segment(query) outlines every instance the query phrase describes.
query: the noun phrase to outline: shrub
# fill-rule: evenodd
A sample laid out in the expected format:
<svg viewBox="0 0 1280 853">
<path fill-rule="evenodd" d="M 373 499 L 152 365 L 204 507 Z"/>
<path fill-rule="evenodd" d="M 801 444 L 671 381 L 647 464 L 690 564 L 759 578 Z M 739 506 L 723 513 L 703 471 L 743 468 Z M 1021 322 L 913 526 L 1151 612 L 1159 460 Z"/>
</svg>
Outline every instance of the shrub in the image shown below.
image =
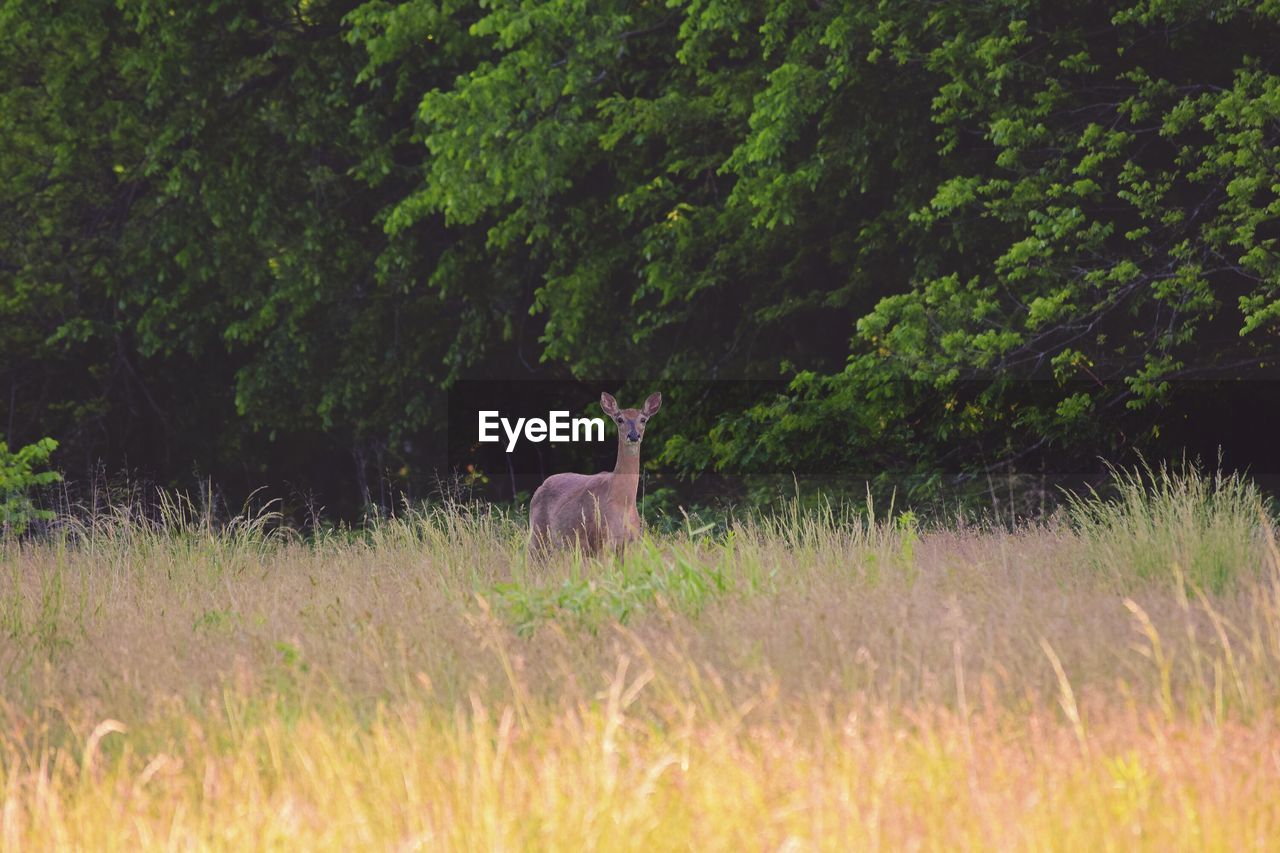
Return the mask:
<svg viewBox="0 0 1280 853">
<path fill-rule="evenodd" d="M 31 494 L 34 489 L 57 482 L 62 478 L 56 471 L 36 471 L 47 464 L 50 456 L 57 446 L 57 441 L 47 437 L 14 451 L 10 451 L 6 442 L 0 441 L 0 536 L 21 535 L 33 520 L 47 520 L 53 518 L 50 511 L 37 508 L 32 500 Z"/>
</svg>

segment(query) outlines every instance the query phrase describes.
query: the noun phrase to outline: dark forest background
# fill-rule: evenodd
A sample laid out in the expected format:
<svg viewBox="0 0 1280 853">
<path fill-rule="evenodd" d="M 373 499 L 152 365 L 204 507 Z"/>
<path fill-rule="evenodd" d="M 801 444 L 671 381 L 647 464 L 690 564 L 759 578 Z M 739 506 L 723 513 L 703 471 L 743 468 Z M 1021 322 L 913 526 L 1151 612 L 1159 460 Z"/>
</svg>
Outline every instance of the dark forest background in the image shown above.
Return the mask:
<svg viewBox="0 0 1280 853">
<path fill-rule="evenodd" d="M 1266 477 L 1280 472 L 1274 429 L 1280 409 L 1280 4 L 1273 2 L 745 2 L 741 0 L 408 2 L 46 2 L 3 0 L 0 4 L 0 429 L 11 450 L 49 435 L 61 444 L 52 461 L 74 483 L 120 472 L 172 487 L 214 482 L 233 504 L 255 488 L 313 499 L 339 514 L 431 488 L 459 462 L 448 454 L 449 391 L 471 380 L 602 382 L 627 406 L 670 383 L 645 456 L 665 489 L 693 489 L 713 478 L 806 471 L 907 483 L 911 499 L 990 489 L 994 476 L 1034 481 L 1097 473 L 1106 461 L 1198 455 Z M 501 475 L 471 481 L 505 499 Z"/>
</svg>

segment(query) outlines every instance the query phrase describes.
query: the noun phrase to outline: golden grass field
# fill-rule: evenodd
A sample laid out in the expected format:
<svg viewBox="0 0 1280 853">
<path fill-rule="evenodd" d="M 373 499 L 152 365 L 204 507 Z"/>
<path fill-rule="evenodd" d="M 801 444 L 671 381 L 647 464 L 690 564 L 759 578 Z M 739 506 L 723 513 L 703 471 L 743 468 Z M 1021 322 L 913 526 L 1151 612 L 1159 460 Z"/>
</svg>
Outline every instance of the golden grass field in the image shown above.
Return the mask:
<svg viewBox="0 0 1280 853">
<path fill-rule="evenodd" d="M 218 526 L 172 502 L 160 523 L 141 521 L 122 508 L 61 526 L 44 540 L 5 543 L 0 574 L 0 849 L 89 849 L 831 849 L 1255 849 L 1280 847 L 1280 557 L 1273 523 L 1248 482 L 1168 473 L 1120 479 L 1118 500 L 1081 500 L 1051 520 L 1010 529 L 978 524 L 917 525 L 909 515 L 875 522 L 851 511 L 787 512 L 718 529 L 652 538 L 620 560 L 561 555 L 545 566 L 526 565 L 521 523 L 494 511 L 454 506 L 410 512 L 354 533 L 302 539 L 259 518 Z"/>
</svg>

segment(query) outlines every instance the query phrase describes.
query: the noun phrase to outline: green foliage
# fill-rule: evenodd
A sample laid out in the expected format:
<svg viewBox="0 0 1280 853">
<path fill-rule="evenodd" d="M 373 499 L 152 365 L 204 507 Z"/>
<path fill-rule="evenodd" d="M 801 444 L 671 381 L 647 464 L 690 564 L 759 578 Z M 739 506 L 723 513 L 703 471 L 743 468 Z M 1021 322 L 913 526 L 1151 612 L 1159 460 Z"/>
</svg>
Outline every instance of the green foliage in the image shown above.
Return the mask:
<svg viewBox="0 0 1280 853">
<path fill-rule="evenodd" d="M 434 227 L 391 238 L 383 230 L 386 209 L 403 191 L 417 93 L 450 80 L 455 54 L 430 52 L 411 70 L 370 65 L 353 2 L 239 4 L 71 3 L 55 14 L 41 4 L 10 0 L 0 14 L 0 113 L 5 116 L 0 143 L 0 207 L 7 211 L 0 226 L 0 379 L 16 405 L 11 422 L 17 433 L 56 429 L 76 451 L 101 452 L 100 434 L 171 475 L 192 464 L 217 472 L 246 465 L 250 483 L 304 439 L 312 449 L 336 446 L 373 465 L 407 433 L 444 418 L 438 388 L 466 364 L 482 360 L 494 317 L 430 281 L 449 265 L 440 258 L 449 241 Z"/>
<path fill-rule="evenodd" d="M 790 398 L 762 404 L 737 423 L 762 435 L 755 444 L 774 460 L 819 453 L 821 423 L 856 422 L 846 459 L 870 453 L 933 464 L 943 448 L 974 458 L 991 457 L 993 437 L 1012 451 L 1049 442 L 1068 448 L 1109 449 L 1126 434 L 1111 421 L 1083 415 L 1120 404 L 1135 411 L 1169 398 L 1172 379 L 1260 373 L 1274 357 L 1274 336 L 1255 336 L 1275 296 L 1274 234 L 1259 227 L 1275 206 L 1276 76 L 1259 72 L 1257 29 L 1275 34 L 1275 11 L 1161 9 L 1154 19 L 1186 28 L 1185 34 L 1155 36 L 1151 19 L 1116 15 L 1114 30 L 1099 40 L 1090 8 L 1062 14 L 1051 28 L 1009 20 L 997 5 L 954 5 L 929 16 L 907 15 L 905 5 L 863 13 L 884 18 L 872 31 L 878 44 L 892 33 L 892 52 L 873 51 L 873 61 L 895 63 L 908 73 L 923 65 L 938 149 L 918 167 L 937 187 L 899 222 L 913 245 L 924 245 L 904 292 L 885 297 L 859 321 L 848 367 L 830 378 L 798 373 Z M 1061 390 L 1027 402 L 1021 380 L 1052 379 Z M 1176 57 L 1194 52 L 1203 58 L 1205 43 L 1234 48 L 1190 69 Z M 1241 342 L 1205 352 L 1202 338 L 1235 329 Z M 743 447 L 717 443 L 712 432 L 713 457 L 724 462 L 743 457 Z M 831 140 L 827 134 L 796 145 L 810 152 Z M 1025 8 L 1018 17 L 1037 20 L 1037 10 Z M 859 11 L 832 12 L 853 21 Z M 1161 52 L 1143 44 L 1160 38 Z"/>
<path fill-rule="evenodd" d="M 420 109 L 433 159 L 423 186 L 392 217 L 403 225 L 437 212 L 453 222 L 484 224 L 492 250 L 525 244 L 545 272 L 533 309 L 546 315 L 543 356 L 587 376 L 619 363 L 649 365 L 661 375 L 702 375 L 713 365 L 746 377 L 800 363 L 790 395 L 692 424 L 669 441 L 663 458 L 690 472 L 878 457 L 926 473 L 944 450 L 979 459 L 1046 444 L 1097 451 L 1125 438 L 1095 413 L 1168 402 L 1172 380 L 1260 369 L 1274 356 L 1272 337 L 1256 333 L 1275 316 L 1274 218 L 1278 79 L 1261 61 L 1277 18 L 1268 8 L 1161 6 L 1106 12 L 1093 7 L 949 3 L 924 16 L 914 4 L 676 5 L 676 13 L 546 2 L 497 5 L 470 30 L 496 53 L 448 89 L 429 93 Z M 795 333 L 782 345 L 769 332 L 811 328 L 816 312 L 857 327 L 846 366 L 832 371 L 834 351 L 803 346 L 830 336 Z M 1199 341 L 1225 327 L 1239 332 L 1239 344 L 1206 352 Z M 1020 382 L 1043 379 L 1059 388 L 1027 402 Z M 768 357 L 749 357 L 735 342 L 769 340 Z M 975 382 L 977 391 L 955 400 L 960 385 Z"/>
<path fill-rule="evenodd" d="M 32 501 L 31 492 L 35 489 L 60 481 L 62 475 L 55 471 L 37 471 L 48 464 L 49 457 L 59 444 L 51 438 L 45 438 L 11 452 L 6 442 L 0 441 L 0 535 L 22 535 L 33 520 L 49 520 L 54 516 L 51 511 L 37 508 Z"/>
<path fill-rule="evenodd" d="M 624 557 L 601 570 L 598 566 L 554 585 L 542 585 L 531 582 L 501 584 L 494 588 L 498 603 L 506 618 L 520 634 L 528 635 L 543 623 L 552 622 L 593 631 L 611 621 L 625 624 L 630 618 L 648 610 L 665 606 L 687 613 L 697 613 L 708 600 L 733 588 L 736 573 L 730 561 L 733 550 L 732 543 L 718 546 L 718 560 L 711 564 L 687 546 L 666 547 L 652 540 L 645 540 L 628 549 Z"/>
<path fill-rule="evenodd" d="M 943 469 L 968 474 L 1037 450 L 1080 462 L 1101 453 L 1156 446 L 1155 412 L 1175 405 L 1179 379 L 1258 376 L 1275 364 L 1280 302 L 1280 80 L 1273 63 L 1280 25 L 1276 4 L 1131 2 L 1110 6 L 1045 2 L 831 3 L 406 0 L 169 4 L 150 2 L 44 4 L 6 0 L 0 21 L 0 387 L 11 402 L 11 436 L 62 435 L 76 458 L 133 454 L 168 472 L 235 472 L 249 482 L 332 470 L 334 453 L 351 460 L 358 482 L 375 469 L 426 482 L 445 428 L 443 391 L 458 379 L 501 376 L 786 379 L 790 385 L 715 411 L 673 391 L 658 461 L 687 474 L 812 469 L 911 475 L 916 498 L 936 488 Z"/>
</svg>

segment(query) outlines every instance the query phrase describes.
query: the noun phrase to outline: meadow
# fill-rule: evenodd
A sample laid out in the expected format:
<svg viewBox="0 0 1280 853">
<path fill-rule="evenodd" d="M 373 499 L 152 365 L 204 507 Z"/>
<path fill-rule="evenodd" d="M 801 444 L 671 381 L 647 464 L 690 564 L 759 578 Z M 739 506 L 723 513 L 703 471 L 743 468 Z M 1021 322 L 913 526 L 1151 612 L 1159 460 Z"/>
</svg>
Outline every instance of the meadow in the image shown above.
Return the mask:
<svg viewBox="0 0 1280 853">
<path fill-rule="evenodd" d="M 1106 497 L 1082 496 L 1039 522 L 934 521 L 863 507 L 805 507 L 649 537 L 620 559 L 561 554 L 538 566 L 526 561 L 523 521 L 494 509 L 454 504 L 410 509 L 357 530 L 302 536 L 259 514 L 218 523 L 183 500 L 168 499 L 158 517 L 117 506 L 62 519 L 44 537 L 0 544 L 0 849 L 89 849 L 834 849 L 1257 849 L 1280 839 L 1280 554 L 1274 517 L 1248 480 L 1168 470 L 1119 477 Z"/>
</svg>

